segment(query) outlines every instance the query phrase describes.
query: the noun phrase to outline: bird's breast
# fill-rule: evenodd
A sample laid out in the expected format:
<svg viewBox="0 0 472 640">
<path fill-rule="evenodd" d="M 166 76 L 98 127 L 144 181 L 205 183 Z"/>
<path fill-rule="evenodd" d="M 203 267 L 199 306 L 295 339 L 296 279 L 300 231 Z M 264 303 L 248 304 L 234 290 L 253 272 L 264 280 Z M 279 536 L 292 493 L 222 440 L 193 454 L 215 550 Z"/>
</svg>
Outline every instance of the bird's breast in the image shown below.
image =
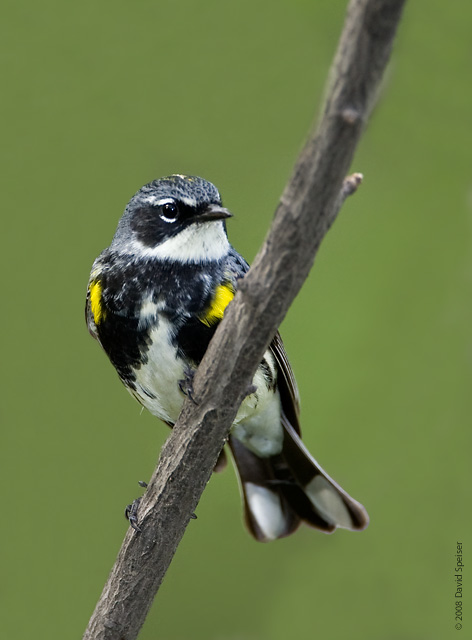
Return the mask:
<svg viewBox="0 0 472 640">
<path fill-rule="evenodd" d="M 133 371 L 134 375 L 134 389 L 133 393 L 138 399 L 151 413 L 164 421 L 174 423 L 177 419 L 183 403 L 184 395 L 180 389 L 179 382 L 184 380 L 187 366 L 179 354 L 174 338 L 174 328 L 166 317 L 160 317 L 157 323 L 148 329 L 147 349 L 145 362 Z"/>
</svg>

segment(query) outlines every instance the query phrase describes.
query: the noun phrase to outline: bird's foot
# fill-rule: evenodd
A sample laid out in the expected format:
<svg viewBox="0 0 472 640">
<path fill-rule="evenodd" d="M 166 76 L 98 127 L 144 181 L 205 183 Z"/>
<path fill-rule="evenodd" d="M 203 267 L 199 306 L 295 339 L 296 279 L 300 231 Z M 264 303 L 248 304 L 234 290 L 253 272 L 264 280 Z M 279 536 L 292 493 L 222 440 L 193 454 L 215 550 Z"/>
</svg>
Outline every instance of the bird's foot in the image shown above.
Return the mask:
<svg viewBox="0 0 472 640">
<path fill-rule="evenodd" d="M 196 405 L 199 403 L 195 399 L 193 393 L 193 380 L 195 372 L 194 369 L 186 368 L 184 372 L 184 379 L 180 380 L 178 383 L 180 391 L 186 396 L 188 396 L 192 402 Z"/>
<path fill-rule="evenodd" d="M 131 527 L 137 532 L 141 532 L 141 529 L 138 524 L 138 512 L 140 503 L 142 498 L 140 496 L 130 504 L 126 506 L 125 511 L 125 516 L 129 522 Z M 148 484 L 144 481 L 139 481 L 138 483 L 142 488 L 147 488 Z"/>
</svg>

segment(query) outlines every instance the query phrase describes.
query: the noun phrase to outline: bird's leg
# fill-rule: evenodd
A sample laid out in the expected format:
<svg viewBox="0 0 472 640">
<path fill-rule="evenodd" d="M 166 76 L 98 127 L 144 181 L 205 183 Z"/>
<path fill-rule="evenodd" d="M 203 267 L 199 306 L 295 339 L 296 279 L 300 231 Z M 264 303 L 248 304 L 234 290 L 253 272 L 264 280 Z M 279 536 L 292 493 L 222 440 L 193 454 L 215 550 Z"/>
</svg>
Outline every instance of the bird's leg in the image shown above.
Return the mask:
<svg viewBox="0 0 472 640">
<path fill-rule="evenodd" d="M 195 371 L 189 367 L 186 367 L 184 371 L 184 379 L 180 380 L 178 383 L 180 391 L 185 395 L 189 397 L 192 402 L 197 405 L 198 404 L 193 395 L 193 380 Z"/>
<path fill-rule="evenodd" d="M 137 532 L 141 532 L 141 528 L 137 525 L 137 518 L 139 507 L 141 501 L 141 497 L 139 497 L 130 504 L 126 506 L 125 511 L 125 516 L 129 522 L 131 527 Z M 147 488 L 148 484 L 144 481 L 138 481 L 138 483 L 142 488 Z"/>
</svg>

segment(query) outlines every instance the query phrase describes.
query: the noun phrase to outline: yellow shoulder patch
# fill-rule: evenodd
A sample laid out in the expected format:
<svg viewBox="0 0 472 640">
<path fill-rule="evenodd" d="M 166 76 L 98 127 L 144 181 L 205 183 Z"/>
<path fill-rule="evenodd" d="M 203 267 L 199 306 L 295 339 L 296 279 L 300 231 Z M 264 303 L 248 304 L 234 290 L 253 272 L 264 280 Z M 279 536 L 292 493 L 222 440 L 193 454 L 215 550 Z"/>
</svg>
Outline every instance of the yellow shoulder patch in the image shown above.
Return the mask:
<svg viewBox="0 0 472 640">
<path fill-rule="evenodd" d="M 230 283 L 225 283 L 218 286 L 215 290 L 214 296 L 209 306 L 200 318 L 200 319 L 205 325 L 210 326 L 223 318 L 224 312 L 228 304 L 234 297 L 235 291 Z"/>
<path fill-rule="evenodd" d="M 105 310 L 102 305 L 102 287 L 100 281 L 94 280 L 90 285 L 89 289 L 90 295 L 90 303 L 91 311 L 93 315 L 96 326 L 104 319 L 106 314 Z"/>
</svg>

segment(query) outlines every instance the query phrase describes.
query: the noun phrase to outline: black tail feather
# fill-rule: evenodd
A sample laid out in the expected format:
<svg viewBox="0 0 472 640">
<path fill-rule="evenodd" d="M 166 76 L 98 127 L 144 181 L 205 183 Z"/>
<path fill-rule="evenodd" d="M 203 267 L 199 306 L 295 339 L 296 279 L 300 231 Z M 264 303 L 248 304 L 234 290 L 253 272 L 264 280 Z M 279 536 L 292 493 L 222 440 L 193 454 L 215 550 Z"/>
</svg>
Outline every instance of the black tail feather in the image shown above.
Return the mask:
<svg viewBox="0 0 472 640">
<path fill-rule="evenodd" d="M 244 504 L 245 522 L 252 535 L 259 541 L 266 541 L 290 535 L 297 529 L 300 523 L 300 517 L 292 508 L 286 493 L 285 480 L 283 474 L 285 464 L 279 456 L 268 458 L 259 458 L 231 435 L 229 443 L 240 481 L 240 485 Z"/>
<path fill-rule="evenodd" d="M 352 498 L 333 480 L 324 471 L 304 446 L 299 436 L 282 413 L 282 422 L 284 429 L 284 442 L 281 454 L 266 458 L 258 457 L 232 436 L 228 440 L 239 475 L 243 497 L 246 523 L 253 536 L 260 541 L 268 541 L 289 535 L 297 529 L 301 521 L 326 533 L 331 533 L 338 527 L 354 530 L 363 530 L 369 522 L 368 516 L 363 506 Z"/>
</svg>

